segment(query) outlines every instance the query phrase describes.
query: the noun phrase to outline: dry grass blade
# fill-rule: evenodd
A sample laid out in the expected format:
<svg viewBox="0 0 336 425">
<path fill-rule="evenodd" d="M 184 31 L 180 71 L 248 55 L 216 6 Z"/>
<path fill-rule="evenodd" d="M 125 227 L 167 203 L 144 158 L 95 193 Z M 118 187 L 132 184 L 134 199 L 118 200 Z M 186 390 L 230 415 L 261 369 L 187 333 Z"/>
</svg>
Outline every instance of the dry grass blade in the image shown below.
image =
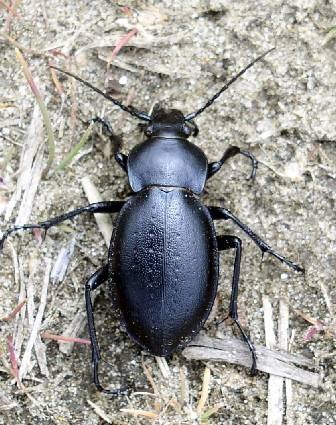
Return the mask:
<svg viewBox="0 0 336 425">
<path fill-rule="evenodd" d="M 11 13 L 8 15 L 4 25 L 4 32 L 10 32 L 11 26 L 12 21 L 13 17 L 17 17 L 15 10 L 16 10 L 19 5 L 21 1 L 22 0 L 13 0 L 11 3 L 10 10 L 11 8 Z"/>
<path fill-rule="evenodd" d="M 37 192 L 38 186 L 41 180 L 44 166 L 43 153 L 44 149 L 43 145 L 40 145 L 35 158 L 33 165 L 31 169 L 30 178 L 30 184 L 26 188 L 23 194 L 22 199 L 18 213 L 16 219 L 16 224 L 26 223 L 33 208 L 34 199 Z"/>
<path fill-rule="evenodd" d="M 54 283 L 59 283 L 63 281 L 65 277 L 70 261 L 74 252 L 76 237 L 72 237 L 65 247 L 62 247 L 58 255 L 51 272 L 51 278 Z"/>
<path fill-rule="evenodd" d="M 184 349 L 183 354 L 188 360 L 218 361 L 222 361 L 251 368 L 251 357 L 249 349 L 244 342 L 237 338 L 231 337 L 226 337 L 221 339 L 204 336 L 198 336 L 188 347 Z M 292 363 L 298 364 L 306 367 L 315 368 L 314 362 L 301 355 L 295 355 L 284 352 L 271 350 L 263 346 L 256 345 L 257 361 L 257 369 L 264 372 L 292 379 L 302 383 L 316 387 L 320 386 L 320 378 L 319 374 L 307 371 L 293 365 Z"/>
<path fill-rule="evenodd" d="M 283 421 L 283 377 L 272 374 L 270 374 L 268 382 L 268 406 L 267 425 L 282 425 Z M 275 325 L 273 319 L 273 309 L 269 297 L 263 296 L 264 319 L 265 333 L 265 338 L 266 346 L 271 349 L 276 348 L 276 342 Z M 282 335 L 283 340 L 286 338 Z"/>
<path fill-rule="evenodd" d="M 211 373 L 210 369 L 207 367 L 205 367 L 203 378 L 202 389 L 200 398 L 196 409 L 198 416 L 202 416 L 201 415 L 204 409 L 209 393 L 209 387 L 210 383 Z"/>
<path fill-rule="evenodd" d="M 151 419 L 157 419 L 159 416 L 159 414 L 153 411 L 148 411 L 136 409 L 121 408 L 123 409 L 120 409 L 121 412 L 130 414 L 135 417 L 137 417 L 139 416 Z"/>
<path fill-rule="evenodd" d="M 41 325 L 44 312 L 47 300 L 48 287 L 51 268 L 51 263 L 49 259 L 46 265 L 46 269 L 45 273 L 44 280 L 41 292 L 40 303 L 38 310 L 31 332 L 26 348 L 25 352 L 23 356 L 19 376 L 21 380 L 26 374 L 28 370 L 31 356 L 32 349 L 35 343 Z"/>
<path fill-rule="evenodd" d="M 136 28 L 134 28 L 125 35 L 119 39 L 114 48 L 112 52 L 110 57 L 107 62 L 107 69 L 109 69 L 111 64 L 114 59 L 118 54 L 120 51 L 128 42 L 138 31 L 138 29 Z"/>
<path fill-rule="evenodd" d="M 181 367 L 179 371 L 180 383 L 180 405 L 183 406 L 187 403 L 189 402 L 189 391 L 187 378 L 185 372 L 183 368 Z"/>
<path fill-rule="evenodd" d="M 46 167 L 44 171 L 44 175 L 46 175 L 50 169 L 54 159 L 55 153 L 55 142 L 51 124 L 49 116 L 47 109 L 40 92 L 36 84 L 33 79 L 32 75 L 29 69 L 28 65 L 19 49 L 15 48 L 16 55 L 17 59 L 21 66 L 26 79 L 35 97 L 41 111 L 42 116 L 44 124 L 47 130 L 48 145 L 49 155 Z"/>
<path fill-rule="evenodd" d="M 87 321 L 86 312 L 83 304 L 83 309 L 77 312 L 73 318 L 69 326 L 64 330 L 64 337 L 68 339 L 65 341 L 59 341 L 59 348 L 62 353 L 66 354 L 70 354 L 74 347 L 75 341 L 71 342 L 71 339 L 75 340 L 78 335 L 82 334 L 87 325 Z"/>
<path fill-rule="evenodd" d="M 15 317 L 21 310 L 25 305 L 27 301 L 26 299 L 21 302 L 6 316 L 0 319 L 0 321 L 6 321 L 8 322 L 14 319 Z"/>
<path fill-rule="evenodd" d="M 163 377 L 166 379 L 168 379 L 170 376 L 170 370 L 167 362 L 165 358 L 164 357 L 160 357 L 156 356 L 155 358 L 157 363 L 159 367 Z"/>
<path fill-rule="evenodd" d="M 94 125 L 95 124 L 91 123 L 80 140 L 67 155 L 61 162 L 53 171 L 51 174 L 52 175 L 66 168 L 71 162 L 74 158 L 86 144 L 88 141 L 92 133 L 92 129 Z"/>
<path fill-rule="evenodd" d="M 329 28 L 327 33 L 323 40 L 322 45 L 324 46 L 336 38 L 336 26 L 332 26 L 334 27 Z"/>
<path fill-rule="evenodd" d="M 0 393 L 0 412 L 5 412 L 14 409 L 18 407 L 18 404 L 15 402 L 9 399 L 6 395 L 1 392 Z"/>
<path fill-rule="evenodd" d="M 264 319 L 265 337 L 266 347 L 270 349 L 274 349 L 276 346 L 276 340 L 275 327 L 273 319 L 273 311 L 272 306 L 270 300 L 268 296 L 263 296 L 263 301 Z"/>
<path fill-rule="evenodd" d="M 20 199 L 23 192 L 25 200 L 25 205 L 21 201 L 21 206 L 18 213 L 17 212 L 16 224 L 21 224 L 28 221 L 31 211 L 33 202 L 37 187 L 41 177 L 43 162 L 43 154 L 42 150 L 43 142 L 43 136 L 41 114 L 38 106 L 36 102 L 33 112 L 31 122 L 26 135 L 20 158 L 19 171 L 19 176 L 17 181 L 16 188 L 6 208 L 5 218 L 6 222 L 10 217 L 13 211 Z"/>
<path fill-rule="evenodd" d="M 93 408 L 98 416 L 103 419 L 106 423 L 111 424 L 113 424 L 113 420 L 108 416 L 102 408 L 95 403 L 88 399 L 87 401 L 90 406 L 93 407 Z"/>
<path fill-rule="evenodd" d="M 9 356 L 12 368 L 11 367 L 11 371 L 17 383 L 17 385 L 20 389 L 22 387 L 21 383 L 19 367 L 18 368 L 17 356 L 15 352 L 14 346 L 13 343 L 13 338 L 11 335 L 7 337 L 7 341 Z"/>
<path fill-rule="evenodd" d="M 130 37 L 123 42 L 123 46 L 140 48 L 143 49 L 152 49 L 153 47 L 157 47 L 170 46 L 181 42 L 185 42 L 186 36 L 189 33 L 186 31 L 182 31 L 171 35 L 163 36 L 158 36 L 158 34 L 152 34 L 148 32 L 140 31 L 137 37 Z M 87 45 L 81 48 L 76 51 L 76 56 L 81 54 L 88 50 L 95 49 L 101 49 L 116 46 L 117 44 L 125 35 L 120 32 L 109 35 L 109 37 L 99 39 L 95 39 L 93 43 Z M 108 55 L 105 62 L 108 62 Z"/>
<path fill-rule="evenodd" d="M 50 72 L 51 74 L 52 80 L 55 86 L 57 91 L 61 97 L 62 100 L 62 102 L 65 96 L 65 95 L 63 87 L 58 78 L 57 75 L 56 71 L 52 68 L 50 68 Z M 51 61 L 49 59 L 49 66 L 52 65 Z"/>
<path fill-rule="evenodd" d="M 279 305 L 279 348 L 285 350 L 289 350 L 289 306 L 287 302 L 283 299 L 281 299 Z M 285 385 L 283 389 L 285 393 L 285 416 L 287 425 L 291 425 L 293 422 L 293 416 L 292 412 L 293 408 L 293 389 L 292 380 L 285 378 Z"/>
<path fill-rule="evenodd" d="M 34 295 L 34 287 L 35 275 L 38 263 L 37 258 L 32 255 L 29 260 L 29 276 L 26 287 L 27 291 L 27 312 L 29 328 L 33 330 L 34 324 L 34 314 L 35 310 Z M 48 377 L 49 373 L 47 365 L 46 352 L 46 348 L 41 339 L 38 333 L 34 342 L 34 348 L 37 360 L 40 370 L 42 374 Z M 33 363 L 31 361 L 29 367 L 32 367 Z"/>
<path fill-rule="evenodd" d="M 9 242 L 8 244 L 11 250 L 12 260 L 14 268 L 14 275 L 15 287 L 18 288 L 19 286 L 19 298 L 18 300 L 19 304 L 26 300 L 26 287 L 23 275 L 22 265 L 19 264 L 17 254 L 12 244 Z M 24 324 L 26 313 L 26 303 L 25 303 L 19 313 L 15 318 L 15 331 L 14 333 L 15 337 L 14 344 L 17 355 L 20 356 L 21 352 L 21 349 L 24 337 Z"/>
<path fill-rule="evenodd" d="M 144 361 L 143 356 L 141 362 L 144 373 L 148 381 L 153 389 L 155 395 L 159 398 L 160 398 L 160 393 L 151 373 L 149 369 L 145 364 Z"/>
<path fill-rule="evenodd" d="M 52 334 L 48 332 L 43 332 L 39 335 L 44 339 L 48 339 L 58 341 L 62 341 L 66 343 L 78 343 L 86 345 L 91 345 L 91 344 L 90 340 L 81 338 L 76 338 L 63 335 L 58 335 Z"/>
<path fill-rule="evenodd" d="M 161 74 L 171 78 L 185 78 L 187 79 L 196 78 L 200 72 L 198 69 L 187 69 L 186 67 L 182 67 L 177 70 L 174 64 L 166 63 L 168 64 L 155 62 L 151 64 L 148 62 L 139 62 L 132 56 L 128 55 L 124 55 L 121 60 L 121 56 L 116 57 L 113 62 L 113 66 L 135 73 L 141 73 L 145 71 L 154 74 Z M 109 53 L 104 49 L 98 49 L 98 58 L 107 63 L 109 59 Z"/>
<path fill-rule="evenodd" d="M 37 51 L 33 49 L 27 47 L 18 42 L 3 31 L 0 31 L 0 40 L 2 37 L 2 40 L 21 51 L 31 54 L 38 57 L 46 57 L 47 55 L 43 53 Z"/>
<path fill-rule="evenodd" d="M 11 5 L 7 5 L 3 0 L 0 0 L 0 4 L 8 11 L 8 13 L 14 17 L 16 17 L 20 19 L 21 19 L 21 16 L 16 12 L 15 11 Z"/>
<path fill-rule="evenodd" d="M 226 405 L 223 403 L 219 403 L 215 405 L 215 406 L 208 409 L 201 415 L 201 423 L 207 422 L 210 417 L 215 414 Z"/>
</svg>

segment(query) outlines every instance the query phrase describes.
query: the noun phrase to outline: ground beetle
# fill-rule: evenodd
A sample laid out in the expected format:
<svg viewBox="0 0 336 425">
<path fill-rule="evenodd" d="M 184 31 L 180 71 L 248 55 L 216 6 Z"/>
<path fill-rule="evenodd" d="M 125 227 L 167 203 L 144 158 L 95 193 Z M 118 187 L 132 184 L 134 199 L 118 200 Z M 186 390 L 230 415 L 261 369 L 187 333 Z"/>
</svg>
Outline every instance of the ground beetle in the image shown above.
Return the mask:
<svg viewBox="0 0 336 425">
<path fill-rule="evenodd" d="M 254 241 L 263 253 L 267 252 L 297 271 L 304 272 L 301 267 L 277 253 L 226 208 L 204 205 L 198 200 L 207 180 L 217 172 L 229 158 L 241 153 L 252 161 L 252 179 L 255 175 L 257 162 L 253 155 L 234 146 L 229 147 L 218 162 L 209 163 L 202 150 L 187 140 L 190 135 L 196 136 L 199 130 L 193 120 L 208 107 L 238 78 L 272 49 L 254 60 L 227 83 L 199 110 L 185 116 L 178 110 L 156 107 L 150 115 L 125 105 L 69 72 L 58 70 L 77 79 L 135 117 L 146 122 L 144 129 L 147 139 L 133 148 L 128 156 L 117 151 L 115 158 L 119 165 L 126 171 L 133 194 L 127 201 L 108 201 L 88 205 L 41 223 L 13 226 L 5 232 L 0 244 L 0 249 L 10 233 L 23 229 L 43 228 L 46 232 L 50 227 L 83 213 L 119 213 L 109 248 L 107 263 L 91 276 L 85 287 L 87 317 L 92 350 L 93 377 L 96 387 L 105 393 L 118 394 L 122 389 L 107 390 L 101 386 L 98 375 L 100 356 L 95 328 L 91 292 L 108 280 L 114 309 L 132 339 L 142 347 L 156 356 L 167 356 L 186 345 L 200 330 L 209 316 L 217 291 L 219 275 L 219 251 L 234 249 L 235 254 L 229 314 L 251 351 L 252 363 L 251 373 L 256 371 L 256 356 L 254 348 L 238 321 L 237 303 L 242 243 L 238 237 L 231 235 L 216 236 L 213 220 L 231 220 Z M 109 125 L 99 119 L 108 130 Z"/>
</svg>

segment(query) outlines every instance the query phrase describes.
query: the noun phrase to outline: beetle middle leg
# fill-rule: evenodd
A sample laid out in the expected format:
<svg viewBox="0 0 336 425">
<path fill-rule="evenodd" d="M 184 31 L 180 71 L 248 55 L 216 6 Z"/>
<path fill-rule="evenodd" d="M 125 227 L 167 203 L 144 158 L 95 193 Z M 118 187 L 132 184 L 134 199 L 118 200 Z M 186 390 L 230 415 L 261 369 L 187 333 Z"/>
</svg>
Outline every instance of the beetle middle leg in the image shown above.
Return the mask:
<svg viewBox="0 0 336 425">
<path fill-rule="evenodd" d="M 119 212 L 124 204 L 124 201 L 103 201 L 105 202 L 93 203 L 81 208 L 76 209 L 46 221 L 35 224 L 15 225 L 4 232 L 2 239 L 0 239 L 0 250 L 2 249 L 5 241 L 9 235 L 13 233 L 21 230 L 38 229 L 44 229 L 45 233 L 50 228 L 61 223 L 66 220 L 71 219 L 83 213 L 114 213 Z"/>
<path fill-rule="evenodd" d="M 107 281 L 108 277 L 108 267 L 109 266 L 105 265 L 94 273 L 87 282 L 85 286 L 85 294 L 87 317 L 89 334 L 91 342 L 92 358 L 93 377 L 94 383 L 97 389 L 102 392 L 108 394 L 114 395 L 118 395 L 123 392 L 128 388 L 126 387 L 110 390 L 105 389 L 100 383 L 98 369 L 99 363 L 101 359 L 99 347 L 95 327 L 94 320 L 93 307 L 91 297 L 91 293 L 96 289 L 103 283 Z"/>
<path fill-rule="evenodd" d="M 304 273 L 304 269 L 297 264 L 279 254 L 275 251 L 255 233 L 247 226 L 243 223 L 235 216 L 233 215 L 231 211 L 225 208 L 210 206 L 208 209 L 210 213 L 213 220 L 220 219 L 226 220 L 230 219 L 242 230 L 246 233 L 261 250 L 264 255 L 265 252 L 270 254 L 288 266 L 299 272 Z"/>
<path fill-rule="evenodd" d="M 247 344 L 252 355 L 252 359 L 251 374 L 256 374 L 256 354 L 255 349 L 252 343 L 242 328 L 238 319 L 238 311 L 237 306 L 240 269 L 242 246 L 242 242 L 238 237 L 229 235 L 217 236 L 217 242 L 219 251 L 231 249 L 235 249 L 234 272 L 233 271 L 232 286 L 229 311 L 229 316 L 234 322 L 238 328 L 244 340 Z"/>
<path fill-rule="evenodd" d="M 242 150 L 236 146 L 230 146 L 224 153 L 222 157 L 219 161 L 213 162 L 208 165 L 208 170 L 207 179 L 208 179 L 218 172 L 227 160 L 239 154 L 243 155 L 251 160 L 252 170 L 249 178 L 247 179 L 250 180 L 250 179 L 254 180 L 258 166 L 258 162 L 254 155 L 247 151 Z"/>
</svg>

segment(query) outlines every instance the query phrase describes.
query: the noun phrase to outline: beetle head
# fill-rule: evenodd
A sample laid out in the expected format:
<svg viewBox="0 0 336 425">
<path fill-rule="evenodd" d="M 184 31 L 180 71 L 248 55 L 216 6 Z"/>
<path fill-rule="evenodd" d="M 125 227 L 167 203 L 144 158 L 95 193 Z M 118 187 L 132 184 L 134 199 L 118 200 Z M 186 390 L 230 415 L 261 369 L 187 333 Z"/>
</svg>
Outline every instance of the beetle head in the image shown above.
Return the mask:
<svg viewBox="0 0 336 425">
<path fill-rule="evenodd" d="M 185 120 L 185 118 L 182 112 L 176 109 L 167 109 L 163 107 L 159 104 L 156 104 L 150 116 L 151 119 L 149 123 L 145 126 L 144 131 L 147 137 L 153 137 L 185 138 L 188 138 L 192 133 L 192 127 Z"/>
</svg>

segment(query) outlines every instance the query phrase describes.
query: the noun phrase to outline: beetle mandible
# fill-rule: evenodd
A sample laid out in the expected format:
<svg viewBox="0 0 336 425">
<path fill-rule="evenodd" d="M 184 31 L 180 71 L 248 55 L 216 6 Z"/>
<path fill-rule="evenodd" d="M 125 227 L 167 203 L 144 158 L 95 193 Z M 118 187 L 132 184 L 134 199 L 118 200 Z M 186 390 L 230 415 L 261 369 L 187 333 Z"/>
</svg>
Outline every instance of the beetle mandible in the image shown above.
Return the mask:
<svg viewBox="0 0 336 425">
<path fill-rule="evenodd" d="M 108 281 L 113 307 L 130 337 L 143 348 L 157 356 L 167 356 L 185 346 L 200 330 L 209 316 L 217 291 L 219 275 L 219 251 L 233 249 L 235 253 L 229 313 L 251 353 L 251 373 L 256 372 L 256 355 L 254 347 L 241 326 L 238 318 L 237 303 L 242 245 L 241 239 L 233 235 L 216 235 L 213 220 L 230 220 L 251 238 L 263 253 L 267 252 L 297 271 L 304 272 L 303 268 L 274 251 L 271 247 L 226 208 L 203 205 L 199 199 L 207 180 L 221 169 L 226 161 L 238 154 L 248 157 L 252 164 L 251 179 L 256 175 L 257 161 L 253 155 L 235 146 L 228 147 L 219 161 L 209 163 L 203 151 L 187 139 L 198 134 L 198 128 L 193 119 L 207 108 L 238 78 L 273 49 L 255 59 L 230 80 L 198 110 L 185 116 L 178 110 L 156 107 L 150 115 L 123 104 L 75 75 L 54 67 L 60 71 L 78 80 L 111 101 L 125 111 L 145 122 L 144 131 L 147 139 L 133 148 L 128 156 L 118 151 L 114 158 L 127 174 L 133 194 L 127 201 L 108 201 L 91 204 L 37 224 L 27 224 L 8 228 L 0 242 L 0 250 L 9 234 L 18 230 L 40 228 L 46 231 L 51 227 L 83 213 L 118 213 L 109 249 L 107 262 L 88 279 L 85 288 L 87 317 L 92 353 L 93 380 L 98 390 L 111 394 L 118 394 L 124 389 L 106 389 L 101 385 L 98 374 L 98 366 L 101 358 L 95 328 L 91 293 L 103 283 Z M 109 124 L 98 118 L 108 131 Z"/>
</svg>

